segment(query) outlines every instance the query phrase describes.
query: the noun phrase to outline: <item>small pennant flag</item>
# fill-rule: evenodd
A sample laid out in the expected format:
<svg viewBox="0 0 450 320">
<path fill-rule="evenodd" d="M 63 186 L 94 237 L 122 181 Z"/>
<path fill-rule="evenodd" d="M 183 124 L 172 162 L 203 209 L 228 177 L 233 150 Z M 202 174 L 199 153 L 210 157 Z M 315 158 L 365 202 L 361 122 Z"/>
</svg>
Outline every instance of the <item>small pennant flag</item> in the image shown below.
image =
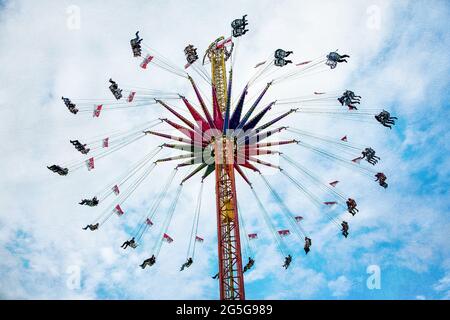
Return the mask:
<svg viewBox="0 0 450 320">
<path fill-rule="evenodd" d="M 303 220 L 303 217 L 301 216 L 296 216 L 295 218 L 296 222 L 299 222 Z"/>
<path fill-rule="evenodd" d="M 321 95 L 325 94 L 325 92 L 314 92 L 315 95 Z"/>
<path fill-rule="evenodd" d="M 254 68 L 258 68 L 260 66 L 265 64 L 266 62 L 267 61 L 262 61 L 264 62 L 261 62 L 257 64 L 256 64 Z"/>
<path fill-rule="evenodd" d="M 101 110 L 102 110 L 103 105 L 95 105 L 93 113 L 93 117 L 99 117 L 100 115 Z"/>
<path fill-rule="evenodd" d="M 114 207 L 114 211 L 118 216 L 122 216 L 124 213 L 124 212 L 120 206 L 121 205 L 116 205 L 115 209 Z"/>
<path fill-rule="evenodd" d="M 347 136 L 346 135 L 339 140 L 346 142 L 349 140 L 347 140 Z"/>
<path fill-rule="evenodd" d="M 115 195 L 119 195 L 120 193 L 120 192 L 119 188 L 116 184 L 112 189 Z"/>
<path fill-rule="evenodd" d="M 164 232 L 163 239 L 163 240 L 167 242 L 168 243 L 174 242 L 173 241 L 173 240 L 170 236 L 165 233 Z"/>
<path fill-rule="evenodd" d="M 150 226 L 153 226 L 153 222 L 148 218 L 147 218 L 145 223 Z"/>
<path fill-rule="evenodd" d="M 334 181 L 329 183 L 332 187 L 334 187 L 340 182 L 338 181 Z"/>
<path fill-rule="evenodd" d="M 131 103 L 133 101 L 136 94 L 137 93 L 133 91 L 131 92 L 130 93 L 128 97 L 128 102 Z"/>
<path fill-rule="evenodd" d="M 324 202 L 325 205 L 332 206 L 337 204 L 338 203 L 334 201 L 330 201 L 328 202 Z"/>
<path fill-rule="evenodd" d="M 359 158 L 356 158 L 352 160 L 351 161 L 355 163 L 358 163 L 359 164 L 361 160 L 361 157 L 357 157 Z"/>
<path fill-rule="evenodd" d="M 216 48 L 218 49 L 222 48 L 226 45 L 232 42 L 232 38 L 230 35 L 230 37 L 219 42 L 217 44 Z"/>
<path fill-rule="evenodd" d="M 278 234 L 283 237 L 286 236 L 290 235 L 290 231 L 286 229 L 287 230 L 280 230 L 279 229 Z"/>
<path fill-rule="evenodd" d="M 102 143 L 102 147 L 104 148 L 108 148 L 109 146 L 109 137 L 108 137 L 104 139 L 103 139 Z"/>
<path fill-rule="evenodd" d="M 301 62 L 297 64 L 296 65 L 296 66 L 300 66 L 305 65 L 313 61 L 303 61 L 305 62 Z"/>
<path fill-rule="evenodd" d="M 253 234 L 248 234 L 248 238 L 251 240 L 257 239 L 258 238 L 257 233 L 251 233 Z"/>
<path fill-rule="evenodd" d="M 147 55 L 144 59 L 140 65 L 141 68 L 146 69 L 148 65 L 153 59 L 154 57 L 150 55 Z"/>
<path fill-rule="evenodd" d="M 195 241 L 202 243 L 204 240 L 204 239 L 198 236 L 196 236 L 195 239 Z"/>
<path fill-rule="evenodd" d="M 92 158 L 94 157 L 90 158 L 87 160 L 86 161 L 86 165 L 88 169 L 88 171 L 90 171 L 94 169 L 94 158 Z"/>
</svg>

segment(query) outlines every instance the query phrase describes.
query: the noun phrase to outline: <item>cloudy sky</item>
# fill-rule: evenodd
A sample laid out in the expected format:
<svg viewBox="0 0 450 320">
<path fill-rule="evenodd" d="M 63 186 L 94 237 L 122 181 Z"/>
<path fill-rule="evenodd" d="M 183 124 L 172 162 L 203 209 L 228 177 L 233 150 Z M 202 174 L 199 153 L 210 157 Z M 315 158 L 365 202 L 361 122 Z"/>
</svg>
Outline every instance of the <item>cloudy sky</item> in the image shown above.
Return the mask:
<svg viewBox="0 0 450 320">
<path fill-rule="evenodd" d="M 158 232 L 151 230 L 137 250 L 122 250 L 120 246 L 148 209 L 172 170 L 172 163 L 158 167 L 124 204 L 126 215 L 120 218 L 114 216 L 96 232 L 82 231 L 81 227 L 95 220 L 109 203 L 97 208 L 80 207 L 77 203 L 81 198 L 92 196 L 162 141 L 148 137 L 107 157 L 92 171 L 80 170 L 66 177 L 56 176 L 46 169 L 46 165 L 84 160 L 67 141 L 74 138 L 89 140 L 117 130 L 124 130 L 168 114 L 156 106 L 130 111 L 125 110 L 105 112 L 100 118 L 70 114 L 61 102 L 61 96 L 90 99 L 111 99 L 107 83 L 110 77 L 127 85 L 181 93 L 194 100 L 188 81 L 154 67 L 143 72 L 132 57 L 129 42 L 138 29 L 146 43 L 179 66 L 184 66 L 183 48 L 191 42 L 202 52 L 217 36 L 229 34 L 231 20 L 248 13 L 250 32 L 240 39 L 236 58 L 234 87 L 238 93 L 253 73 L 255 64 L 264 60 L 278 48 L 293 49 L 295 62 L 305 61 L 337 49 L 350 55 L 349 63 L 327 71 L 281 83 L 268 93 L 265 101 L 311 94 L 315 91 L 336 92 L 351 89 L 363 97 L 361 108 L 385 108 L 400 119 L 392 130 L 370 122 L 296 114 L 284 123 L 294 128 L 337 138 L 347 135 L 352 143 L 373 147 L 381 158 L 378 166 L 388 177 L 389 188 L 385 191 L 368 177 L 294 145 L 282 150 L 325 181 L 340 180 L 340 191 L 358 200 L 360 211 L 355 217 L 346 217 L 350 224 L 350 237 L 344 240 L 338 231 L 308 199 L 279 173 L 268 171 L 267 176 L 291 210 L 305 218 L 303 223 L 313 240 L 312 251 L 305 257 L 302 243 L 293 236 L 285 239 L 295 261 L 287 271 L 280 267 L 284 259 L 277 248 L 248 187 L 238 180 L 239 205 L 248 231 L 259 233 L 259 239 L 252 242 L 256 264 L 245 277 L 247 299 L 450 299 L 449 204 L 449 89 L 450 7 L 447 1 L 245 1 L 90 1 L 0 1 L 0 113 L 3 119 L 0 131 L 3 155 L 0 159 L 1 180 L 0 207 L 0 299 L 217 299 L 218 283 L 210 278 L 217 270 L 214 194 L 212 175 L 206 183 L 199 232 L 206 241 L 198 246 L 194 264 L 187 271 L 179 272 L 179 266 L 185 261 L 199 183 L 195 178 L 185 186 L 169 229 L 174 242 L 163 246 L 156 265 L 143 271 L 137 266 L 151 254 Z M 259 177 L 248 173 L 277 229 L 289 228 Z M 172 198 L 163 200 L 160 216 L 164 216 Z M 249 96 L 256 95 L 263 82 L 251 89 Z M 280 159 L 272 159 L 283 167 L 289 166 Z M 289 133 L 283 133 L 282 138 L 293 138 Z M 344 215 L 338 208 L 332 215 Z M 302 178 L 290 167 L 292 175 Z"/>
</svg>

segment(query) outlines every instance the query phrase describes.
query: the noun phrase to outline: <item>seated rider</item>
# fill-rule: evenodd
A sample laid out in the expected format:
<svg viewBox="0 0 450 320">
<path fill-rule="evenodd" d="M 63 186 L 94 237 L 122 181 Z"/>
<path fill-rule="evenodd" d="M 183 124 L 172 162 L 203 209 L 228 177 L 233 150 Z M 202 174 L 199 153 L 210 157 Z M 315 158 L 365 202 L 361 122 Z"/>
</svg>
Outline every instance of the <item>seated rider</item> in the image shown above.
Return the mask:
<svg viewBox="0 0 450 320">
<path fill-rule="evenodd" d="M 290 264 L 292 261 L 292 257 L 289 253 L 287 257 L 285 257 L 285 261 L 283 266 L 286 270 L 290 265 Z"/>
<path fill-rule="evenodd" d="M 305 254 L 309 254 L 308 253 L 310 250 L 310 248 L 312 244 L 312 240 L 310 238 L 306 237 L 305 238 L 305 244 L 304 246 Z"/>
<path fill-rule="evenodd" d="M 119 88 L 117 83 L 111 79 L 108 81 L 112 84 L 109 87 L 110 90 L 113 94 L 116 99 L 119 100 L 122 98 L 122 90 L 120 89 Z"/>
<path fill-rule="evenodd" d="M 82 153 L 86 153 L 89 152 L 90 149 L 85 147 L 88 145 L 86 144 L 81 144 L 80 142 L 80 144 L 76 146 L 76 149 Z"/>
<path fill-rule="evenodd" d="M 375 181 L 378 181 L 380 186 L 381 186 L 386 189 L 388 186 L 388 185 L 385 181 L 387 178 L 384 173 L 383 173 L 380 172 L 375 175 L 376 179 Z"/>
<path fill-rule="evenodd" d="M 232 33 L 233 37 L 238 37 L 243 35 L 250 30 L 246 29 L 245 29 L 248 24 L 246 17 L 248 15 L 245 15 L 241 18 L 243 19 L 236 19 L 232 21 L 231 26 L 233 30 L 232 29 Z"/>
<path fill-rule="evenodd" d="M 360 102 L 358 101 L 354 101 L 349 98 L 349 97 L 345 97 L 347 98 L 344 98 L 343 104 L 345 104 L 349 109 L 350 110 L 358 110 L 358 108 L 354 105 L 356 104 L 360 104 Z"/>
<path fill-rule="evenodd" d="M 143 263 L 139 266 L 143 269 L 145 269 L 146 266 L 150 266 L 150 267 L 154 265 L 156 261 L 156 259 L 154 255 L 151 256 L 151 257 L 143 261 Z"/>
<path fill-rule="evenodd" d="M 357 96 L 354 92 L 350 90 L 346 90 L 344 93 L 344 95 L 348 96 L 351 99 L 356 101 L 360 101 L 361 97 L 362 98 L 361 96 Z"/>
<path fill-rule="evenodd" d="M 277 66 L 282 67 L 290 63 L 292 63 L 292 61 L 291 60 L 287 60 L 283 58 L 276 58 L 274 62 L 275 66 Z"/>
<path fill-rule="evenodd" d="M 338 98 L 338 100 L 341 104 L 343 107 L 344 103 L 350 110 L 357 110 L 357 107 L 354 105 L 356 104 L 360 104 L 360 100 L 357 98 L 353 98 L 356 97 L 354 93 L 352 91 L 346 90 L 342 95 L 342 96 Z"/>
<path fill-rule="evenodd" d="M 62 98 L 62 99 L 64 103 L 71 113 L 76 114 L 77 114 L 79 110 L 77 109 L 75 104 L 71 102 L 71 100 L 67 98 L 63 97 Z"/>
<path fill-rule="evenodd" d="M 69 105 L 71 102 L 72 101 L 68 98 L 66 98 L 62 96 L 62 99 L 66 106 L 70 106 Z"/>
<path fill-rule="evenodd" d="M 109 88 L 112 90 L 117 90 L 118 88 L 118 86 L 116 82 L 111 79 L 109 79 L 109 81 L 111 84 Z"/>
<path fill-rule="evenodd" d="M 82 143 L 78 140 L 70 140 L 70 143 L 79 151 L 83 154 L 87 154 L 90 150 L 90 148 L 86 148 L 87 144 L 80 144 Z"/>
<path fill-rule="evenodd" d="M 388 111 L 384 110 L 383 111 L 379 113 L 380 114 L 374 116 L 376 120 L 382 124 L 382 125 L 391 129 L 392 129 L 392 126 L 390 125 L 395 125 L 395 120 L 399 119 L 396 117 L 392 117 Z"/>
<path fill-rule="evenodd" d="M 331 52 L 327 55 L 327 59 L 330 61 L 337 62 L 337 63 L 348 62 L 345 58 L 349 58 L 350 56 L 346 54 L 342 55 L 336 52 Z"/>
<path fill-rule="evenodd" d="M 99 227 L 99 223 L 95 223 L 97 224 L 92 224 L 85 226 L 87 227 L 81 228 L 84 230 L 91 229 L 89 230 L 94 231 L 98 229 Z"/>
<path fill-rule="evenodd" d="M 198 57 L 197 50 L 193 45 L 189 44 L 184 50 L 185 55 L 188 63 L 191 64 L 198 60 Z"/>
<path fill-rule="evenodd" d="M 91 199 L 85 199 L 81 200 L 80 205 L 86 205 L 92 207 L 97 206 L 99 203 L 99 201 L 97 197 L 95 196 Z"/>
<path fill-rule="evenodd" d="M 51 166 L 47 166 L 48 169 L 54 172 L 56 172 L 60 170 L 61 168 L 61 167 L 57 165 L 53 165 Z"/>
<path fill-rule="evenodd" d="M 129 246 L 133 246 L 135 243 L 135 239 L 133 236 L 131 239 L 126 241 L 122 244 L 121 248 L 125 249 Z"/>
<path fill-rule="evenodd" d="M 286 51 L 282 49 L 277 49 L 275 52 L 274 56 L 275 58 L 279 58 L 283 59 L 287 57 L 288 56 L 294 52 L 292 51 Z"/>
<path fill-rule="evenodd" d="M 70 140 L 70 143 L 76 147 L 80 145 L 81 145 L 80 141 L 78 140 Z"/>
<path fill-rule="evenodd" d="M 61 166 L 55 165 L 51 165 L 53 166 L 47 166 L 48 169 L 56 173 L 57 173 L 62 176 L 66 176 L 67 175 L 69 171 L 68 168 L 62 168 Z"/>
<path fill-rule="evenodd" d="M 137 31 L 135 35 L 135 38 L 130 41 L 133 48 L 140 46 L 142 41 L 144 40 L 142 39 L 141 39 L 139 35 L 139 31 Z"/>
<path fill-rule="evenodd" d="M 349 233 L 348 234 L 349 227 L 348 223 L 345 221 L 344 220 L 341 224 L 342 228 L 342 233 L 346 239 L 348 237 Z"/>
<path fill-rule="evenodd" d="M 144 40 L 139 37 L 139 32 L 140 31 L 136 32 L 136 36 L 135 38 L 130 40 L 130 42 L 132 49 L 134 57 L 140 57 L 142 53 L 141 44 L 141 42 Z"/>
<path fill-rule="evenodd" d="M 376 154 L 375 150 L 369 147 L 363 150 L 362 153 L 363 158 L 366 158 L 367 162 L 368 162 L 373 165 L 375 165 L 380 159 L 380 157 L 376 156 Z"/>
<path fill-rule="evenodd" d="M 72 105 L 68 108 L 71 113 L 76 114 L 77 114 L 79 110 L 74 106 L 76 105 Z"/>
<path fill-rule="evenodd" d="M 244 271 L 244 273 L 249 270 L 250 270 L 252 266 L 253 266 L 255 261 L 250 256 L 249 259 L 247 263 L 244 267 L 243 273 Z"/>
<path fill-rule="evenodd" d="M 346 201 L 348 212 L 352 214 L 353 216 L 357 213 L 355 212 L 359 212 L 360 211 L 356 208 L 357 206 L 356 201 L 354 199 L 350 198 Z"/>
<path fill-rule="evenodd" d="M 370 158 L 374 156 L 375 154 L 375 150 L 369 147 L 365 148 L 362 152 L 362 155 L 367 158 Z"/>
<path fill-rule="evenodd" d="M 326 65 L 330 66 L 331 69 L 337 68 L 336 67 L 338 63 L 347 62 L 345 63 L 349 62 L 344 58 L 348 58 L 351 56 L 347 55 L 341 55 L 336 52 L 331 52 L 325 57 L 327 58 Z"/>
<path fill-rule="evenodd" d="M 192 265 L 193 261 L 194 260 L 190 257 L 189 257 L 186 262 L 182 265 L 180 271 L 182 271 L 186 268 L 188 268 Z"/>
</svg>

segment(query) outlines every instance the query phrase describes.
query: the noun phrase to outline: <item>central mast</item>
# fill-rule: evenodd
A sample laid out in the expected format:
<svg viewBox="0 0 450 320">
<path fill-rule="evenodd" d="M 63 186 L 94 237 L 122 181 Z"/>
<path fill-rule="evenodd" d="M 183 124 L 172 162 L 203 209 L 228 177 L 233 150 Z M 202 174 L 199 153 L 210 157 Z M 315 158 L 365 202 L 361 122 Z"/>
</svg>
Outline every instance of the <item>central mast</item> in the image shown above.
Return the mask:
<svg viewBox="0 0 450 320">
<path fill-rule="evenodd" d="M 234 138 L 226 135 L 224 128 L 216 128 L 224 133 L 214 141 L 216 184 L 216 202 L 217 214 L 218 248 L 219 280 L 220 292 L 220 299 L 225 300 L 244 300 L 245 298 L 241 251 L 235 180 L 234 171 L 234 163 L 235 145 Z M 225 49 L 226 40 L 222 37 L 211 44 L 207 51 L 207 55 L 211 64 L 212 83 L 217 99 L 217 107 L 222 119 L 224 118 L 227 106 L 227 80 L 225 60 L 231 55 Z"/>
</svg>

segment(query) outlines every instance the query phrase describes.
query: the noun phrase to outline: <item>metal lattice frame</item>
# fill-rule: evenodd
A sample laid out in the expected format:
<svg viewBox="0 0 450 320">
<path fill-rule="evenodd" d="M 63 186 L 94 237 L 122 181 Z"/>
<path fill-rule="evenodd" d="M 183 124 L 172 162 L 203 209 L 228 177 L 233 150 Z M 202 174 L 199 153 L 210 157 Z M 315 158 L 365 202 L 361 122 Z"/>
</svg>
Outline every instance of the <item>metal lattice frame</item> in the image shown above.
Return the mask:
<svg viewBox="0 0 450 320">
<path fill-rule="evenodd" d="M 220 299 L 225 300 L 244 300 L 245 298 L 240 239 L 236 193 L 234 171 L 234 141 L 225 137 L 223 137 L 214 142 L 215 150 L 216 194 L 217 208 L 218 242 L 219 270 L 220 294 Z"/>
</svg>

